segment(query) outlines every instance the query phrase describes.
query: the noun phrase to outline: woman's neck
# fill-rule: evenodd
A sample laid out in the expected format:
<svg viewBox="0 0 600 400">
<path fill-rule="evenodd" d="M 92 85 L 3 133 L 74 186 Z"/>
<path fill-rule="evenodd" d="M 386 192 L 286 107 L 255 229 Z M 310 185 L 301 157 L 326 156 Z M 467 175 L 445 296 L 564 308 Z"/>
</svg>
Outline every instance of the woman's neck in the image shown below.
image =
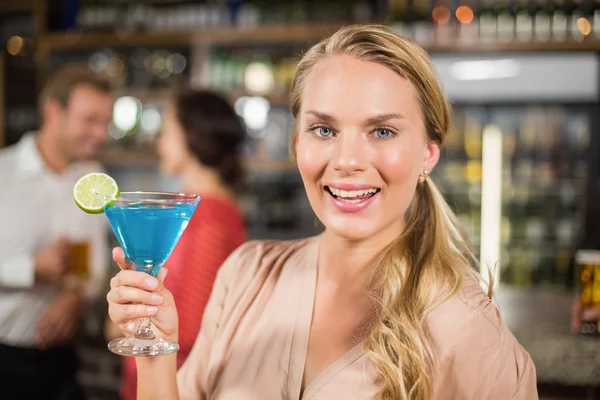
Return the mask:
<svg viewBox="0 0 600 400">
<path fill-rule="evenodd" d="M 404 227 L 400 227 L 396 225 L 388 227 L 374 235 L 362 240 L 351 240 L 337 235 L 327 230 L 323 233 L 319 257 L 319 272 L 322 278 L 337 282 L 341 285 L 355 286 L 364 289 L 372 273 L 377 258 L 386 247 L 400 235 Z"/>
<path fill-rule="evenodd" d="M 182 180 L 183 189 L 188 192 L 197 193 L 203 195 L 209 195 L 217 197 L 226 198 L 230 200 L 236 199 L 233 193 L 222 180 L 216 171 L 193 162 L 188 164 L 187 168 L 183 171 Z"/>
</svg>

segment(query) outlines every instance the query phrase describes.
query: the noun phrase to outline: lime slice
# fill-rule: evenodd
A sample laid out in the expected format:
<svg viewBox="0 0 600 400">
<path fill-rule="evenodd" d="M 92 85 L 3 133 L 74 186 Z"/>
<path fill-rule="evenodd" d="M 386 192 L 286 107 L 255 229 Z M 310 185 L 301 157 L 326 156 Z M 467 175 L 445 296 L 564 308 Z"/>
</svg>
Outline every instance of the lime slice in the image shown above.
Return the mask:
<svg viewBox="0 0 600 400">
<path fill-rule="evenodd" d="M 78 180 L 73 189 L 74 200 L 78 207 L 87 213 L 94 214 L 98 214 L 103 213 L 103 209 L 101 199 L 111 198 L 116 199 L 120 192 L 119 188 L 115 180 L 107 174 L 101 173 L 91 173 L 84 176 Z"/>
</svg>

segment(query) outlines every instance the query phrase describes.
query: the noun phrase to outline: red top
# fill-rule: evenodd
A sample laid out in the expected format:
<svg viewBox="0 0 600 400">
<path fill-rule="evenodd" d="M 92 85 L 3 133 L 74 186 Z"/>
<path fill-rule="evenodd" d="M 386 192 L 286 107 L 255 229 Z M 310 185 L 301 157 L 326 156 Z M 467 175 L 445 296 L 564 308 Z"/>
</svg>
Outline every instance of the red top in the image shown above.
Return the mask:
<svg viewBox="0 0 600 400">
<path fill-rule="evenodd" d="M 199 332 L 203 314 L 219 268 L 231 252 L 246 241 L 246 230 L 242 214 L 237 205 L 224 199 L 204 196 L 182 236 L 165 265 L 170 270 L 164 285 L 173 293 L 179 316 L 179 342 L 180 349 L 177 354 L 177 368 L 181 366 L 189 354 Z M 121 396 L 123 400 L 136 400 L 137 379 L 135 357 L 124 357 L 122 376 Z"/>
</svg>

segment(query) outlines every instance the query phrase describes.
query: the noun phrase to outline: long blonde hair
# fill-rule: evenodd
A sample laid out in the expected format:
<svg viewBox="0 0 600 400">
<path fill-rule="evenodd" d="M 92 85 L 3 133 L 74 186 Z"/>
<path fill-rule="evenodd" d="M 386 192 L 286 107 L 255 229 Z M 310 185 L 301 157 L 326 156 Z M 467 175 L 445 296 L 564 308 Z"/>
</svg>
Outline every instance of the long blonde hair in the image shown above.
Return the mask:
<svg viewBox="0 0 600 400">
<path fill-rule="evenodd" d="M 364 347 L 374 366 L 380 382 L 382 399 L 424 400 L 432 398 L 435 363 L 435 355 L 423 322 L 427 312 L 458 291 L 465 277 L 475 273 L 474 259 L 461 231 L 456 217 L 430 178 L 419 179 L 412 202 L 407 212 L 404 232 L 383 251 L 371 281 L 372 296 L 378 306 L 377 315 Z M 362 60 L 381 64 L 410 81 L 419 95 L 420 107 L 429 141 L 441 145 L 451 126 L 451 107 L 437 79 L 427 53 L 413 41 L 395 34 L 385 27 L 377 25 L 351 25 L 343 28 L 311 48 L 300 61 L 291 84 L 291 109 L 295 118 L 299 114 L 303 89 L 315 65 L 325 57 L 335 54 L 347 54 Z"/>
</svg>

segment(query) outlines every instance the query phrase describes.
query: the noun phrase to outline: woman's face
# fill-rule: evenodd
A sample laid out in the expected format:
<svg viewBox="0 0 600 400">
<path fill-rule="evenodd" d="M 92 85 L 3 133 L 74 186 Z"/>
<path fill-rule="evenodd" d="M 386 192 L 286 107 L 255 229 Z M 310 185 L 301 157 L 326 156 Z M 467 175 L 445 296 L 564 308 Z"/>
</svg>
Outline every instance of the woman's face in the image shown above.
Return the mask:
<svg viewBox="0 0 600 400">
<path fill-rule="evenodd" d="M 413 197 L 419 177 L 425 168 L 433 169 L 439 157 L 439 146 L 428 141 L 415 88 L 408 80 L 380 64 L 362 61 L 348 55 L 334 55 L 323 60 L 316 65 L 306 83 L 301 99 L 296 144 L 297 162 L 313 210 L 329 231 L 351 240 L 362 240 L 373 236 L 390 241 L 404 230 L 404 217 Z"/>
<path fill-rule="evenodd" d="M 160 167 L 162 172 L 168 175 L 176 175 L 180 174 L 190 157 L 184 131 L 181 125 L 177 119 L 175 112 L 171 106 L 165 112 L 163 116 L 163 127 L 162 132 L 158 139 L 156 144 L 158 153 L 160 160 Z"/>
</svg>

